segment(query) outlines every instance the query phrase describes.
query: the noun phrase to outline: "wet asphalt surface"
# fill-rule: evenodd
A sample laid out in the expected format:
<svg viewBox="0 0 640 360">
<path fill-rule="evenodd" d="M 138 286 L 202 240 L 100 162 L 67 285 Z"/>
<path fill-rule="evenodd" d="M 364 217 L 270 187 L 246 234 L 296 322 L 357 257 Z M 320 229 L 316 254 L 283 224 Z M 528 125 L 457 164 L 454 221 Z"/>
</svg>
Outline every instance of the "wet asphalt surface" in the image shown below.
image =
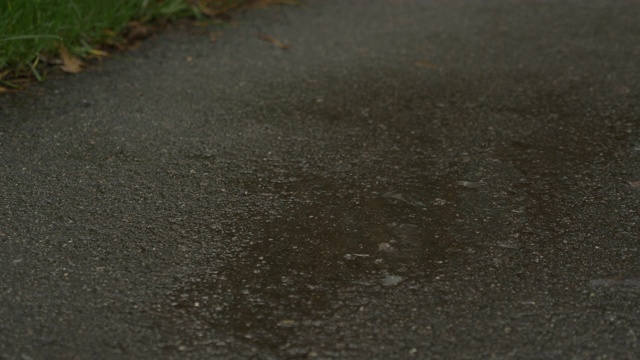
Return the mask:
<svg viewBox="0 0 640 360">
<path fill-rule="evenodd" d="M 636 359 L 640 357 L 640 183 L 640 132 L 640 3 L 629 1 L 308 1 L 301 7 L 272 7 L 243 14 L 237 27 L 224 29 L 214 44 L 206 33 L 173 30 L 144 43 L 140 49 L 105 61 L 83 73 L 42 85 L 44 96 L 21 95 L 0 97 L 0 359 L 142 359 L 417 358 Z M 286 51 L 258 38 L 263 33 L 291 45 Z"/>
</svg>

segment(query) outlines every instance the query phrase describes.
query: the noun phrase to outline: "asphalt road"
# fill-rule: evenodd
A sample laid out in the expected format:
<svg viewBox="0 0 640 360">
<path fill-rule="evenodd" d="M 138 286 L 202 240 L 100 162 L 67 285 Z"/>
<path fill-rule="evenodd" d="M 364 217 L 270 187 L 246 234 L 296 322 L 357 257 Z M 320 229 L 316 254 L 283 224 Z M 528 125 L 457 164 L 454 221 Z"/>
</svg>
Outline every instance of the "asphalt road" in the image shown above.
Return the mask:
<svg viewBox="0 0 640 360">
<path fill-rule="evenodd" d="M 235 27 L 202 31 L 172 30 L 146 42 L 138 50 L 111 58 L 83 73 L 41 85 L 42 97 L 25 94 L 0 97 L 0 359 L 271 359 L 294 358 L 387 359 L 640 359 L 640 104 L 640 1 L 305 1 L 302 7 L 272 7 L 243 14 Z M 286 51 L 264 39 L 264 34 L 290 46 Z M 221 31 L 214 43 L 208 33 Z"/>
</svg>

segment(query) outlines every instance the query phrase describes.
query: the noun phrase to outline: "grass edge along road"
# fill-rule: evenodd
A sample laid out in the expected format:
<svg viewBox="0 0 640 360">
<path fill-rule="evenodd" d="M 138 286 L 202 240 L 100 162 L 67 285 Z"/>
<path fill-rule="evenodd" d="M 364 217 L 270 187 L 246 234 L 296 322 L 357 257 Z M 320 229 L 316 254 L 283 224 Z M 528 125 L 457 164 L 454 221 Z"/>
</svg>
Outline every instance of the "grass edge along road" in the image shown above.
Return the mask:
<svg viewBox="0 0 640 360">
<path fill-rule="evenodd" d="M 190 18 L 203 21 L 224 17 L 229 11 L 249 6 L 276 4 L 294 4 L 298 1 L 286 0 L 100 0 L 0 0 L 0 93 L 21 89 L 22 85 L 35 79 L 42 82 L 51 69 L 59 68 L 66 72 L 74 73 L 82 71 L 82 59 L 99 58 L 107 55 L 106 48 L 124 49 L 133 42 L 138 41 L 149 35 L 153 27 L 182 18 Z"/>
</svg>

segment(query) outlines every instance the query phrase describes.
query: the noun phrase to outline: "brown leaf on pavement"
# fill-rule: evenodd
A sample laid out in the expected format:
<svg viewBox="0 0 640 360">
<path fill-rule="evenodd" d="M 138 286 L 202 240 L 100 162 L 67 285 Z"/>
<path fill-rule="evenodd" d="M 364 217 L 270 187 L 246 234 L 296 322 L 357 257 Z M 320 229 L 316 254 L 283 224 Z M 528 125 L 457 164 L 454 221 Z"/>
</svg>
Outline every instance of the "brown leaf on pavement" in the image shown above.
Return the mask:
<svg viewBox="0 0 640 360">
<path fill-rule="evenodd" d="M 271 43 L 275 46 L 281 49 L 286 50 L 290 47 L 290 45 L 282 42 L 268 35 L 264 34 L 260 34 L 259 37 L 261 40 L 266 41 Z"/>
<path fill-rule="evenodd" d="M 627 86 L 623 85 L 619 85 L 614 88 L 614 90 L 615 92 L 620 95 L 625 95 L 631 92 L 631 89 Z"/>
<path fill-rule="evenodd" d="M 626 181 L 631 187 L 636 188 L 640 188 L 640 180 L 637 180 L 633 181 Z"/>
<path fill-rule="evenodd" d="M 414 63 L 415 66 L 425 68 L 429 68 L 434 69 L 432 68 L 437 68 L 437 65 L 429 61 L 425 60 L 419 60 Z"/>
<path fill-rule="evenodd" d="M 82 66 L 83 64 L 81 60 L 68 52 L 64 46 L 60 46 L 60 54 L 62 61 L 62 66 L 59 68 L 65 72 L 72 73 L 76 74 L 82 71 Z"/>
</svg>

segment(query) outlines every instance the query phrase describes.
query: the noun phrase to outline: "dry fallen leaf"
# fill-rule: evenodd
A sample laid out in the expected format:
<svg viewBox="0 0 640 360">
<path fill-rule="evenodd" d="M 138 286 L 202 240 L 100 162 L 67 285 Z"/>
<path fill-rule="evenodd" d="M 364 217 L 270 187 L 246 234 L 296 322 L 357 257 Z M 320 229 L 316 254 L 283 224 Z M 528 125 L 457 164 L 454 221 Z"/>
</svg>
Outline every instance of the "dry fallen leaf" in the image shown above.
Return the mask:
<svg viewBox="0 0 640 360">
<path fill-rule="evenodd" d="M 640 180 L 637 180 L 633 181 L 626 181 L 631 187 L 636 188 L 640 188 Z"/>
<path fill-rule="evenodd" d="M 60 55 L 63 63 L 60 68 L 65 72 L 72 73 L 76 74 L 82 71 L 82 65 L 83 65 L 82 61 L 78 58 L 69 53 L 63 45 L 60 49 Z"/>
<path fill-rule="evenodd" d="M 483 186 L 485 184 L 481 182 L 462 181 L 457 181 L 456 183 L 457 185 L 469 188 L 478 188 Z"/>
<path fill-rule="evenodd" d="M 88 52 L 91 54 L 98 57 L 108 57 L 109 55 L 109 53 L 105 51 L 97 49 L 92 49 Z"/>
<path fill-rule="evenodd" d="M 437 68 L 437 67 L 434 63 L 424 60 L 419 60 L 414 63 L 414 65 L 419 67 L 426 68 Z"/>
<path fill-rule="evenodd" d="M 131 21 L 127 24 L 127 28 L 125 32 L 127 40 L 130 42 L 140 41 L 150 36 L 152 31 L 145 25 L 138 21 Z"/>
<path fill-rule="evenodd" d="M 615 90 L 616 93 L 621 95 L 625 95 L 631 92 L 631 90 L 628 86 L 622 85 L 618 85 L 620 86 L 616 86 L 614 90 Z"/>
<path fill-rule="evenodd" d="M 277 325 L 280 327 L 292 327 L 296 325 L 296 321 L 289 319 L 285 319 L 283 320 L 279 321 Z"/>
<path fill-rule="evenodd" d="M 9 89 L 4 87 L 0 86 L 0 93 L 10 92 L 9 91 Z"/>
<path fill-rule="evenodd" d="M 268 35 L 262 34 L 258 36 L 261 40 L 266 41 L 271 43 L 275 46 L 279 48 L 284 50 L 288 49 L 291 45 L 282 42 Z"/>
</svg>

